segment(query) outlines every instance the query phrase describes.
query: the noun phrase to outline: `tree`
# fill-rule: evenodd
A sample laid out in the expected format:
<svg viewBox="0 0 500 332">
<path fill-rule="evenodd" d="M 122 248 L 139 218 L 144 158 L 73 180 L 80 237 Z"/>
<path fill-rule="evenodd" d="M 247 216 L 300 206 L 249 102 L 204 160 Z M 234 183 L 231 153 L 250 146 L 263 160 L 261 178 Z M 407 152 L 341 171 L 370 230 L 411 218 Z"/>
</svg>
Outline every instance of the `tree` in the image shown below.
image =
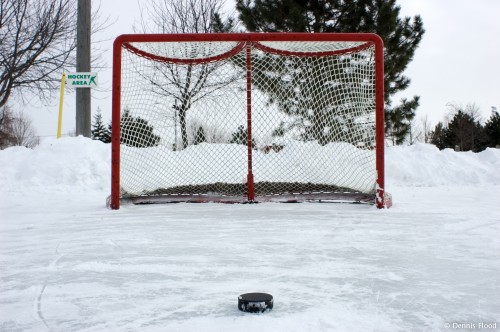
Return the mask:
<svg viewBox="0 0 500 332">
<path fill-rule="evenodd" d="M 24 146 L 28 148 L 33 148 L 39 144 L 39 139 L 30 119 L 24 114 L 22 112 L 15 114 L 9 109 L 11 108 L 4 106 L 0 112 L 0 149 L 2 149 L 11 146 Z"/>
<path fill-rule="evenodd" d="M 205 131 L 203 127 L 201 125 L 196 132 L 194 139 L 193 145 L 197 145 L 207 141 Z"/>
<path fill-rule="evenodd" d="M 139 117 L 135 117 L 131 115 L 129 110 L 125 110 L 121 117 L 120 124 L 120 142 L 125 145 L 133 147 L 144 148 L 158 146 L 161 138 L 153 133 L 153 128 L 146 120 Z"/>
<path fill-rule="evenodd" d="M 446 129 L 443 124 L 442 122 L 437 122 L 439 123 L 435 126 L 434 131 L 430 132 L 429 137 L 430 135 L 430 143 L 435 145 L 441 150 L 446 148 L 445 137 Z"/>
<path fill-rule="evenodd" d="M 423 138 L 424 143 L 430 143 L 431 137 L 431 123 L 429 119 L 427 113 L 425 116 L 421 117 L 420 121 L 422 130 Z"/>
<path fill-rule="evenodd" d="M 402 144 L 410 133 L 413 120 L 415 116 L 415 110 L 419 103 L 419 97 L 417 96 L 409 101 L 405 98 L 401 99 L 401 104 L 392 109 L 390 112 L 386 112 L 386 129 L 385 127 L 386 136 L 392 140 L 393 144 L 397 145 Z"/>
<path fill-rule="evenodd" d="M 102 116 L 101 110 L 99 108 L 94 116 L 94 120 L 92 124 L 91 137 L 91 138 L 95 140 L 99 140 L 105 143 L 110 143 L 111 141 L 111 132 L 109 126 L 106 126 L 103 121 Z"/>
<path fill-rule="evenodd" d="M 36 135 L 36 131 L 33 126 L 31 119 L 22 113 L 18 113 L 14 119 L 12 126 L 12 135 L 14 139 L 14 145 L 19 146 L 23 146 L 29 148 L 33 148 L 38 145 L 40 141 L 38 136 Z"/>
<path fill-rule="evenodd" d="M 409 145 L 413 145 L 423 140 L 423 134 L 422 130 L 416 120 L 417 119 L 413 119 L 410 123 L 409 131 L 407 136 L 406 141 Z"/>
<path fill-rule="evenodd" d="M 308 0 L 238 0 L 236 6 L 241 20 L 249 31 L 264 32 L 312 32 L 316 33 L 327 32 L 368 32 L 377 33 L 384 41 L 385 52 L 384 68 L 386 115 L 386 126 L 388 133 L 396 144 L 401 144 L 409 130 L 409 124 L 415 115 L 415 111 L 419 104 L 418 95 L 409 100 L 403 100 L 401 104 L 391 108 L 391 96 L 398 92 L 405 90 L 410 84 L 410 79 L 402 75 L 404 71 L 412 59 L 425 31 L 420 16 L 399 18 L 400 7 L 396 5 L 396 0 L 354 0 L 350 1 L 334 0 L 317 1 Z M 315 124 L 321 126 L 332 126 L 331 119 L 327 122 Z M 280 108 L 286 112 L 287 105 L 281 101 Z M 318 128 L 315 132 L 320 133 L 326 128 Z M 305 90 L 303 86 L 299 86 L 299 91 Z M 318 91 L 318 96 L 327 95 Z M 328 118 L 335 118 L 335 113 Z M 313 112 L 322 112 L 318 109 Z"/>
<path fill-rule="evenodd" d="M 495 110 L 493 110 L 491 115 L 485 125 L 485 131 L 488 136 L 488 140 L 489 142 L 488 146 L 491 147 L 496 147 L 500 145 L 500 117 L 499 113 Z"/>
<path fill-rule="evenodd" d="M 472 150 L 474 146 L 474 122 L 471 116 L 459 110 L 451 120 L 445 133 L 445 142 L 446 146 L 452 148 L 456 148 L 460 151 L 465 151 Z"/>
<path fill-rule="evenodd" d="M 447 127 L 444 137 L 446 147 L 458 149 L 460 151 L 470 151 L 478 152 L 484 150 L 488 145 L 486 132 L 481 124 L 482 119 L 479 107 L 474 103 L 468 103 L 465 107 L 459 104 L 453 103 L 448 103 L 449 113 L 452 118 Z"/>
<path fill-rule="evenodd" d="M 155 75 L 147 77 L 152 87 L 152 91 L 157 94 L 174 100 L 172 107 L 174 121 L 178 121 L 181 133 L 182 149 L 188 147 L 187 113 L 194 104 L 215 93 L 222 88 L 236 81 L 242 75 L 236 72 L 230 75 L 217 75 L 218 70 L 224 65 L 219 62 L 195 65 L 177 66 L 171 63 L 164 63 L 154 62 Z M 232 30 L 234 26 L 232 18 L 223 19 L 220 14 L 224 4 L 224 0 L 149 0 L 146 5 L 146 10 L 141 10 L 141 25 L 138 30 L 144 33 L 195 33 L 228 32 Z"/>
<path fill-rule="evenodd" d="M 238 127 L 237 131 L 232 134 L 232 138 L 230 142 L 231 143 L 243 145 L 247 146 L 248 144 L 248 133 L 246 129 L 243 125 L 242 125 Z M 254 139 L 252 139 L 252 148 L 256 148 L 256 144 Z"/>
<path fill-rule="evenodd" d="M 12 124 L 14 120 L 14 116 L 13 116 L 12 112 L 8 106 L 3 106 L 5 107 L 0 107 L 0 149 L 3 149 L 12 145 L 13 145 L 14 139 L 12 133 Z"/>
<path fill-rule="evenodd" d="M 76 28 L 76 2 L 72 0 L 39 0 L 35 1 L 23 0 L 0 0 L 0 107 L 4 106 L 14 93 L 18 93 L 22 97 L 24 92 L 34 92 L 43 99 L 48 97 L 50 91 L 57 88 L 64 67 L 74 62 L 74 56 Z"/>
<path fill-rule="evenodd" d="M 478 152 L 484 150 L 487 146 L 487 140 L 485 136 L 484 129 L 478 121 L 475 121 L 471 115 L 459 110 L 452 119 L 444 133 L 444 142 L 446 147 L 451 148 L 455 148 L 461 151 L 471 151 Z"/>
</svg>

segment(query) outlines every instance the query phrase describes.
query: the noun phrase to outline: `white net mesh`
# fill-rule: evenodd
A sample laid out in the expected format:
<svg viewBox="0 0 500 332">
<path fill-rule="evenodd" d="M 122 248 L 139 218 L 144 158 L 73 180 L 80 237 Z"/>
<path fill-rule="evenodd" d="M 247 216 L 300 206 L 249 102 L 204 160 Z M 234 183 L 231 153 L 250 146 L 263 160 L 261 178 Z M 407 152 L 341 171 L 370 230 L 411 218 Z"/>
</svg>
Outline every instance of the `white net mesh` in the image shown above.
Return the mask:
<svg viewBox="0 0 500 332">
<path fill-rule="evenodd" d="M 154 43 L 136 43 L 122 51 L 120 184 L 122 197 L 151 196 L 174 197 L 239 197 L 245 200 L 248 194 L 247 183 L 250 163 L 254 179 L 255 200 L 300 194 L 304 195 L 360 193 L 370 196 L 375 194 L 376 173 L 375 160 L 375 79 L 374 47 L 356 42 L 264 42 L 251 45 L 251 122 L 247 113 L 247 49 L 236 42 L 160 42 Z M 181 63 L 177 62 L 192 59 L 196 61 Z M 251 127 L 251 141 L 249 137 L 249 122 Z M 352 51 L 338 52 L 347 48 Z"/>
</svg>

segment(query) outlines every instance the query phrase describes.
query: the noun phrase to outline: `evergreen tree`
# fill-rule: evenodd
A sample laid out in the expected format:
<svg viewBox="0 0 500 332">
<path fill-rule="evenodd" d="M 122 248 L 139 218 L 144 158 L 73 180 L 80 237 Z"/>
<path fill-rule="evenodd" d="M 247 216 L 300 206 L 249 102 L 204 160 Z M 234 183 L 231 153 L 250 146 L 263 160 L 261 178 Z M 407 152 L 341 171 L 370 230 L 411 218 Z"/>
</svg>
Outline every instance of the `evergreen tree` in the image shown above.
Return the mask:
<svg viewBox="0 0 500 332">
<path fill-rule="evenodd" d="M 438 122 L 438 123 L 435 127 L 434 131 L 431 132 L 429 136 L 430 136 L 430 143 L 435 145 L 441 150 L 446 148 L 445 139 L 446 128 L 444 126 L 442 122 Z"/>
<path fill-rule="evenodd" d="M 500 116 L 498 112 L 497 111 L 493 111 L 490 118 L 488 120 L 485 125 L 485 131 L 488 137 L 488 146 L 491 147 L 495 147 L 500 145 Z"/>
<path fill-rule="evenodd" d="M 376 33 L 384 40 L 385 54 L 384 66 L 386 114 L 386 126 L 397 144 L 404 142 L 404 137 L 408 132 L 408 126 L 414 116 L 419 103 L 416 95 L 411 101 L 403 100 L 401 105 L 391 108 L 391 96 L 398 92 L 405 90 L 410 84 L 410 79 L 402 75 L 410 61 L 411 61 L 425 31 L 420 16 L 399 18 L 400 7 L 396 5 L 396 0 L 354 0 L 350 1 L 336 0 L 315 1 L 311 0 L 237 0 L 236 8 L 239 12 L 240 19 L 249 31 L 262 32 L 312 32 L 316 33 L 327 32 L 369 32 Z M 312 135 L 321 143 L 327 143 L 328 139 L 322 137 L 326 127 L 343 130 L 348 119 L 337 119 L 336 110 L 330 110 L 329 114 L 307 118 L 306 114 L 297 114 L 306 117 L 305 122 L 312 123 Z M 318 112 L 311 103 L 320 103 L 322 96 L 327 95 L 320 90 L 314 93 L 308 93 L 307 86 L 301 86 L 302 95 L 305 96 L 304 104 L 310 105 L 314 112 Z M 302 76 L 318 72 L 311 68 L 312 64 L 305 59 L 298 71 Z M 277 100 L 281 110 L 289 114 L 293 114 L 294 109 L 284 101 Z M 269 82 L 255 82 L 257 86 L 265 92 Z M 283 74 L 283 68 L 273 68 L 278 77 Z M 303 77 L 295 77 L 295 83 L 304 81 Z M 262 59 L 268 63 L 270 59 Z"/>
<path fill-rule="evenodd" d="M 231 143 L 233 143 L 243 145 L 247 145 L 248 139 L 248 135 L 247 131 L 243 125 L 239 126 L 237 131 L 232 134 L 232 138 L 230 142 Z M 252 148 L 256 148 L 256 144 L 254 139 L 252 139 Z"/>
<path fill-rule="evenodd" d="M 408 135 L 410 131 L 411 127 L 411 122 L 415 116 L 415 110 L 419 103 L 419 98 L 417 95 L 415 98 L 409 101 L 405 99 L 402 99 L 401 104 L 396 107 L 390 112 L 386 113 L 386 127 L 385 129 L 387 137 L 391 139 L 394 144 L 399 145 L 403 143 Z"/>
<path fill-rule="evenodd" d="M 461 151 L 471 151 L 478 152 L 483 150 L 487 147 L 483 128 L 479 122 L 475 121 L 472 116 L 459 110 L 454 116 L 449 124 L 447 129 L 445 130 L 444 139 L 445 146 L 449 148 L 457 148 Z"/>
<path fill-rule="evenodd" d="M 111 132 L 109 127 L 105 126 L 103 122 L 101 110 L 98 108 L 93 120 L 91 134 L 91 138 L 95 140 L 99 140 L 105 143 L 110 143 L 111 141 Z"/>
<path fill-rule="evenodd" d="M 193 145 L 197 145 L 201 143 L 206 142 L 206 136 L 204 128 L 200 126 L 196 132 Z"/>
<path fill-rule="evenodd" d="M 120 124 L 120 143 L 128 146 L 142 148 L 157 146 L 160 141 L 160 137 L 153 133 L 153 128 L 146 120 L 139 117 L 135 117 L 131 115 L 129 110 L 125 110 L 121 117 Z"/>
</svg>

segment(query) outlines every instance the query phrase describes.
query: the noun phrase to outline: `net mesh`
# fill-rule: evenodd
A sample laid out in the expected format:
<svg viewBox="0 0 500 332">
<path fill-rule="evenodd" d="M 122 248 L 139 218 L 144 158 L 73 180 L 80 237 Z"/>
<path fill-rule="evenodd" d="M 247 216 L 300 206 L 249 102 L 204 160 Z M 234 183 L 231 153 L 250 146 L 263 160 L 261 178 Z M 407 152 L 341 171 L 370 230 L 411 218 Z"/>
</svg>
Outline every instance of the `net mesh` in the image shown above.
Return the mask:
<svg viewBox="0 0 500 332">
<path fill-rule="evenodd" d="M 300 194 L 360 193 L 373 196 L 376 190 L 375 143 L 375 81 L 374 46 L 353 42 L 273 42 L 269 41 L 238 47 L 241 43 L 231 42 L 133 43 L 122 50 L 121 107 L 120 189 L 122 197 L 153 196 L 188 196 L 213 197 L 228 196 L 246 198 L 248 194 L 247 183 L 250 163 L 255 185 L 255 199 Z M 247 114 L 247 47 L 251 55 L 251 114 Z"/>
</svg>

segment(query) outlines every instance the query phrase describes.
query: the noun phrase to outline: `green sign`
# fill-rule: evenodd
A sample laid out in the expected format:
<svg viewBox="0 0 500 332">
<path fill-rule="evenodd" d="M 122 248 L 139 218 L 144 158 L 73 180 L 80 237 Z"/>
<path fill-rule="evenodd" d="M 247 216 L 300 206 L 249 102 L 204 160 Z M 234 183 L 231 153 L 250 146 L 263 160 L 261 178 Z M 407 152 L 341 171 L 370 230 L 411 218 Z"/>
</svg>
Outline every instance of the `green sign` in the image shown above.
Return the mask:
<svg viewBox="0 0 500 332">
<path fill-rule="evenodd" d="M 96 87 L 98 86 L 97 79 L 97 73 L 95 72 L 78 72 L 74 73 L 68 73 L 66 79 L 66 83 L 69 87 L 80 88 L 89 88 Z"/>
</svg>

